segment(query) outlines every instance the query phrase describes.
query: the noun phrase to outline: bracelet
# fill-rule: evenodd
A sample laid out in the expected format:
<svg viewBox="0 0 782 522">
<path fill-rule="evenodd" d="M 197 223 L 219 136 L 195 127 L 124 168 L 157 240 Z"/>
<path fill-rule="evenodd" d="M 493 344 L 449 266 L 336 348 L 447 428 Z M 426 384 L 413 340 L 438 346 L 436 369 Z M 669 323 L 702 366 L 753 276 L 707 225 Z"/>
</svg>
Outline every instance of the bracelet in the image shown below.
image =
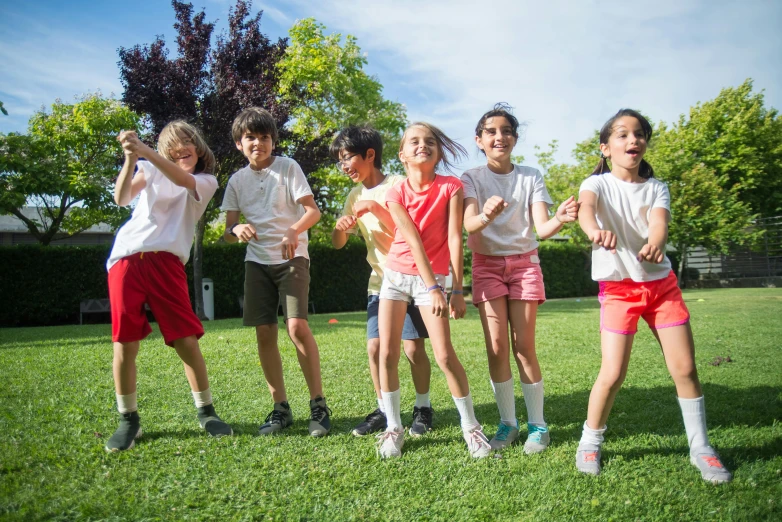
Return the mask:
<svg viewBox="0 0 782 522">
<path fill-rule="evenodd" d="M 453 295 L 463 295 L 463 290 L 457 290 L 455 289 L 451 291 L 452 296 Z"/>
<path fill-rule="evenodd" d="M 445 291 L 443 287 L 441 285 L 437 284 L 427 288 L 427 292 L 430 292 L 434 290 L 438 290 L 438 289 L 443 292 Z"/>
<path fill-rule="evenodd" d="M 228 230 L 228 232 L 229 234 L 235 236 L 233 237 L 237 237 L 237 235 L 234 231 L 234 228 L 241 223 L 237 222 L 236 221 Z"/>
<path fill-rule="evenodd" d="M 564 224 L 563 223 L 558 217 L 556 213 L 555 213 L 554 217 L 560 224 Z"/>
<path fill-rule="evenodd" d="M 481 213 L 479 216 L 482 223 L 482 224 L 487 225 L 492 222 L 491 221 L 485 214 L 486 213 Z"/>
</svg>

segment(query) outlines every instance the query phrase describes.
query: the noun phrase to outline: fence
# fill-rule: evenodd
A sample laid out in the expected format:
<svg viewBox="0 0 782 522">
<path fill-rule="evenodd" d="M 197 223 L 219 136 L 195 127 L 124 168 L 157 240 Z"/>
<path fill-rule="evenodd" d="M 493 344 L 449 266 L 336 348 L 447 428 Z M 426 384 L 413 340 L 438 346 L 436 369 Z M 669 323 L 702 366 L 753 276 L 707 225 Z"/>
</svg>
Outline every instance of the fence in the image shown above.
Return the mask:
<svg viewBox="0 0 782 522">
<path fill-rule="evenodd" d="M 690 278 L 703 280 L 714 279 L 732 279 L 782 277 L 782 216 L 758 219 L 754 225 L 765 230 L 765 234 L 759 244 L 753 248 L 739 247 L 727 254 L 711 255 L 703 248 L 695 248 L 687 255 L 687 267 L 690 271 Z M 697 276 L 693 273 L 697 269 Z"/>
</svg>

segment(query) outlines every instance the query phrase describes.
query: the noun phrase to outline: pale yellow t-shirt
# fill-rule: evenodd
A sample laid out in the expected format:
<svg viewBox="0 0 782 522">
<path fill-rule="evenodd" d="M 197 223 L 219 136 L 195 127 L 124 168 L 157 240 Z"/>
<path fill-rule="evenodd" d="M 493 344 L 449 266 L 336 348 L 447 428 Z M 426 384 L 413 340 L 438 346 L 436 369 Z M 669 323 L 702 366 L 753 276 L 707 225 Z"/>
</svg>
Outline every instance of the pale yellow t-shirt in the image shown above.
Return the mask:
<svg viewBox="0 0 782 522">
<path fill-rule="evenodd" d="M 372 269 L 368 285 L 368 295 L 378 295 L 382 286 L 383 272 L 386 262 L 386 258 L 394 237 L 394 229 L 388 230 L 378 219 L 374 214 L 368 212 L 357 220 L 357 226 L 348 230 L 348 234 L 356 234 L 359 230 L 366 243 L 367 249 L 367 261 Z M 405 180 L 405 176 L 389 175 L 378 185 L 369 189 L 360 184 L 352 189 L 347 197 L 341 216 L 354 215 L 353 207 L 356 202 L 369 200 L 374 201 L 386 208 L 386 194 L 389 189 Z"/>
</svg>

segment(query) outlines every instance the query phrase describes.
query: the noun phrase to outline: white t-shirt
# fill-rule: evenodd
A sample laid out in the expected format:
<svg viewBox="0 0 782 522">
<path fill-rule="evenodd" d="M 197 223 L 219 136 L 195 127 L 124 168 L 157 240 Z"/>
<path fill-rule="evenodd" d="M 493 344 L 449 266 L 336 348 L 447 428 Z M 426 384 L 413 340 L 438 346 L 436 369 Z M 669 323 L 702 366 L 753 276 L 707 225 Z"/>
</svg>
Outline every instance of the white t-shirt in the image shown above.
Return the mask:
<svg viewBox="0 0 782 522">
<path fill-rule="evenodd" d="M 150 162 L 141 160 L 137 163 L 138 169 L 137 174 L 143 172 L 146 182 L 130 220 L 119 229 L 107 264 L 107 271 L 121 258 L 140 252 L 165 251 L 174 254 L 184 263 L 188 261 L 197 222 L 205 211 L 208 204 L 218 187 L 216 177 L 210 174 L 195 174 L 196 186 L 194 192 L 176 185 L 171 181 Z"/>
<path fill-rule="evenodd" d="M 288 261 L 282 257 L 281 244 L 286 231 L 304 215 L 304 207 L 297 202 L 300 198 L 314 195 L 299 165 L 293 159 L 282 157 L 274 157 L 273 163 L 267 168 L 257 171 L 248 166 L 234 173 L 228 181 L 221 209 L 225 211 L 239 211 L 256 230 L 258 240 L 252 239 L 248 244 L 245 260 L 267 265 L 281 264 Z M 299 234 L 295 257 L 304 257 L 308 259 L 308 235 L 305 231 Z"/>
<path fill-rule="evenodd" d="M 610 173 L 589 176 L 581 185 L 579 192 L 590 191 L 597 195 L 596 220 L 601 229 L 612 231 L 617 236 L 616 254 L 594 244 L 592 248 L 592 278 L 596 281 L 618 281 L 629 278 L 638 282 L 658 280 L 667 276 L 671 270 L 671 263 L 667 256 L 659 265 L 645 261 L 639 262 L 636 257 L 648 240 L 648 229 L 651 210 L 655 208 L 663 208 L 670 211 L 670 197 L 667 185 L 653 177 L 642 183 L 633 183 L 620 180 Z"/>
<path fill-rule="evenodd" d="M 487 166 L 483 165 L 466 171 L 461 178 L 464 188 L 464 198 L 476 198 L 480 212 L 487 200 L 493 196 L 501 196 L 509 206 L 481 231 L 468 235 L 468 248 L 483 255 L 500 256 L 523 254 L 536 249 L 539 244 L 534 233 L 531 208 L 534 203 L 543 202 L 550 206 L 553 202 L 547 190 L 541 173 L 533 168 L 514 165 L 514 170 L 507 174 L 498 174 L 491 171 Z"/>
</svg>

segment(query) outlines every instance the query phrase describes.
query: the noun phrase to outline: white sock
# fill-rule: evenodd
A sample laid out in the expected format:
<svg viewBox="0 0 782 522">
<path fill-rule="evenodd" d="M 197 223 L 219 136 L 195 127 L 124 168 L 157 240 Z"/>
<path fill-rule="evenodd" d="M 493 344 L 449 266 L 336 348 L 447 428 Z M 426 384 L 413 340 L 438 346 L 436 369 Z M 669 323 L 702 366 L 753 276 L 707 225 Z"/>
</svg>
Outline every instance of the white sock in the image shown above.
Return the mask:
<svg viewBox="0 0 782 522">
<path fill-rule="evenodd" d="M 195 391 L 191 391 L 196 407 L 198 408 L 206 406 L 212 404 L 213 401 L 210 389 L 209 387 L 205 390 L 200 392 Z"/>
<path fill-rule="evenodd" d="M 542 428 L 548 426 L 544 420 L 543 410 L 544 402 L 544 388 L 543 379 L 540 382 L 531 384 L 521 383 L 522 390 L 526 406 L 528 423 Z"/>
<path fill-rule="evenodd" d="M 385 407 L 387 422 L 387 431 L 400 431 L 404 429 L 401 421 L 401 409 L 400 407 L 401 393 L 398 388 L 396 391 L 390 392 L 381 391 Z"/>
<path fill-rule="evenodd" d="M 492 380 L 491 382 L 502 423 L 515 428 L 517 423 L 515 407 L 514 380 L 512 378 L 504 382 L 498 383 Z"/>
<path fill-rule="evenodd" d="M 453 397 L 454 402 L 460 415 L 462 431 L 470 431 L 480 426 L 480 425 L 475 416 L 472 398 L 470 393 L 465 397 L 461 398 Z"/>
<path fill-rule="evenodd" d="M 386 411 L 384 402 L 382 396 L 379 398 L 377 398 L 378 409 L 383 413 L 385 414 Z"/>
<path fill-rule="evenodd" d="M 137 392 L 134 393 L 123 395 L 116 394 L 117 404 L 119 413 L 123 414 L 137 411 Z"/>
<path fill-rule="evenodd" d="M 678 398 L 682 414 L 688 441 L 690 448 L 696 448 L 709 447 L 709 443 L 706 424 L 705 405 L 703 396 L 693 399 Z"/>
<path fill-rule="evenodd" d="M 605 426 L 601 429 L 597 429 L 597 430 L 589 428 L 586 421 L 584 422 L 582 436 L 579 444 L 589 444 L 599 446 L 603 443 L 604 439 L 604 434 L 608 426 Z"/>
<path fill-rule="evenodd" d="M 431 405 L 429 395 L 429 391 L 424 394 L 420 394 L 416 393 L 416 398 L 415 407 L 421 408 L 425 407 L 427 408 L 431 408 Z"/>
</svg>

